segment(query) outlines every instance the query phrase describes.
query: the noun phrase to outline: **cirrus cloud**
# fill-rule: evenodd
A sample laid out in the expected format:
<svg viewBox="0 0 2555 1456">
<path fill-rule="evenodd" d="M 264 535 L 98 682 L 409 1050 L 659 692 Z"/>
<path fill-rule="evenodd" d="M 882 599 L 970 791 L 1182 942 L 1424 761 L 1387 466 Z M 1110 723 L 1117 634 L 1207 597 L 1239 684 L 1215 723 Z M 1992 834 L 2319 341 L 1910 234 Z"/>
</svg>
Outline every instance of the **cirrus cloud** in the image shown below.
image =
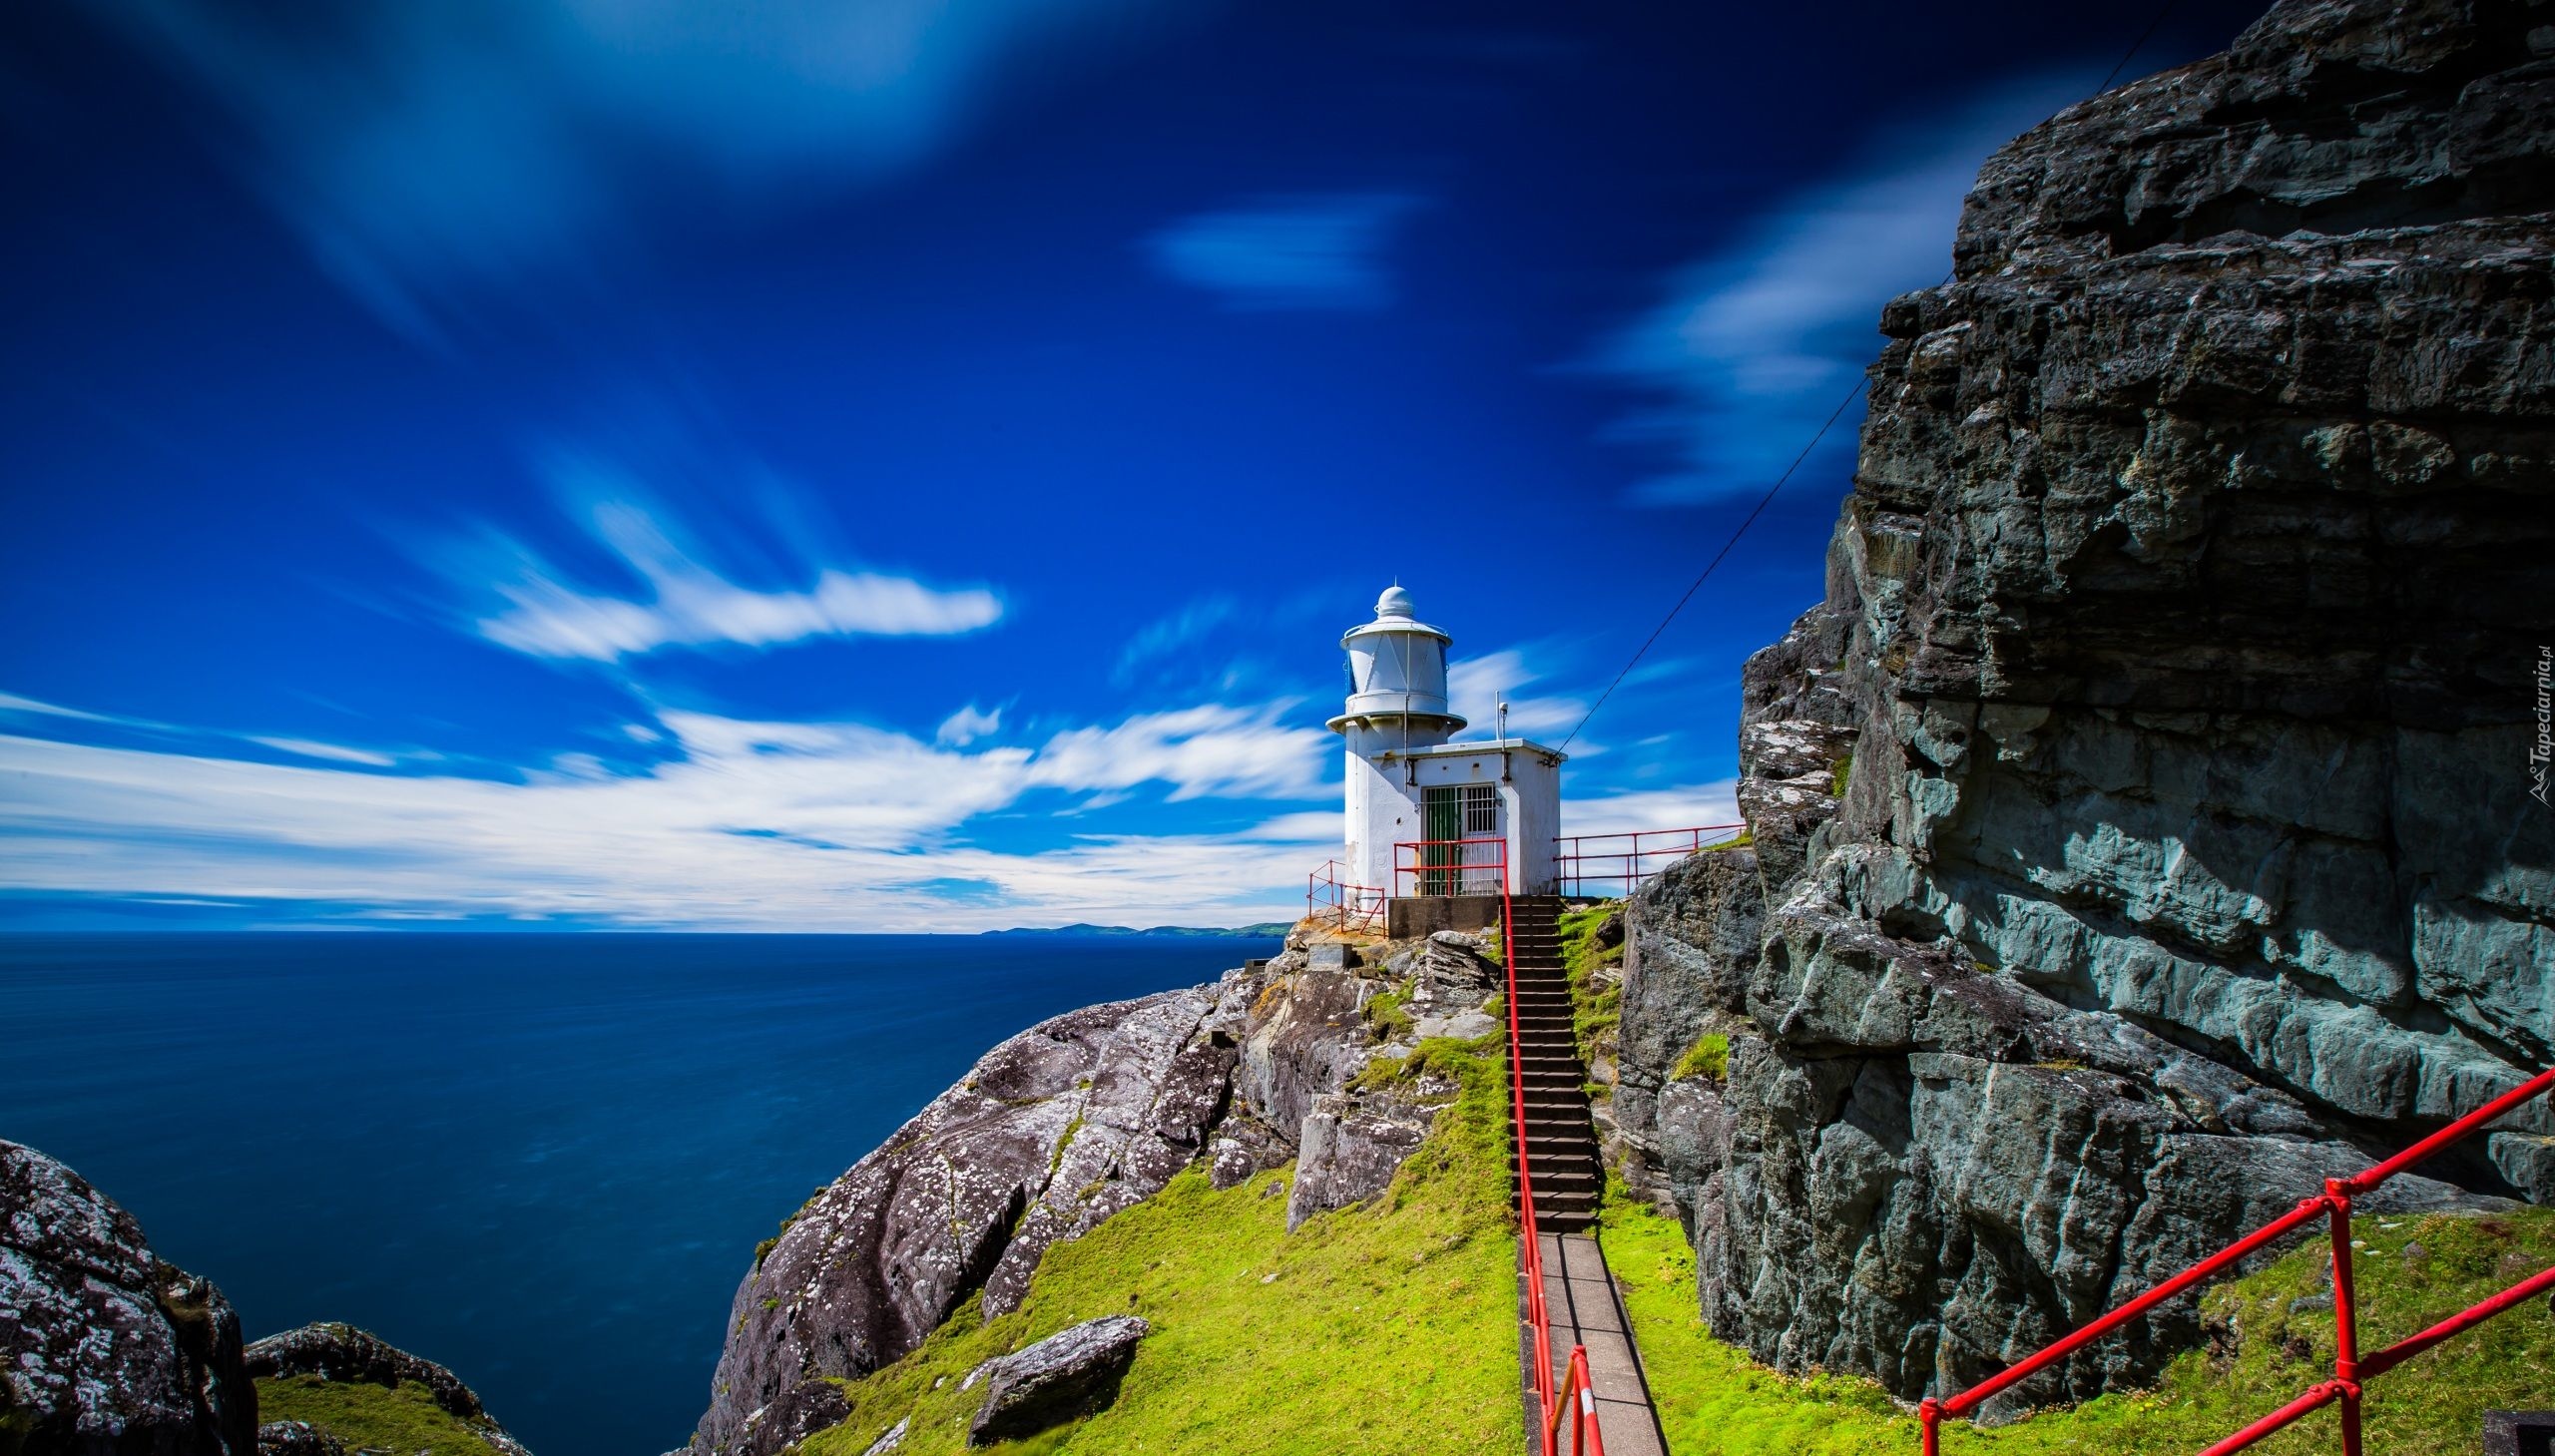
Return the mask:
<svg viewBox="0 0 2555 1456">
<path fill-rule="evenodd" d="M 340 923 L 502 919 L 627 927 L 837 930 L 944 930 L 1072 920 L 1267 920 L 1290 913 L 1312 852 L 1336 834 L 1336 814 L 1269 813 L 1323 794 L 1329 734 L 1284 724 L 1282 707 L 1208 707 L 1056 731 L 1038 746 L 953 746 L 858 723 L 755 721 L 693 711 L 659 714 L 665 756 L 636 766 L 571 754 L 493 777 L 320 760 L 278 763 L 229 755 L 219 734 L 177 749 L 0 733 L 0 773 L 13 787 L 0 809 L 0 892 L 100 900 L 321 906 Z M 992 849 L 972 839 L 968 824 L 1045 792 L 1108 799 L 1150 785 L 1173 799 L 1237 799 L 1243 813 L 1228 832 L 1157 834 L 1059 831 L 1035 849 Z"/>
<path fill-rule="evenodd" d="M 1115 45 L 1158 0 L 772 0 L 747 5 L 701 5 L 682 0 L 374 0 L 354 6 L 257 6 L 207 0 L 90 0 L 89 8 L 222 108 L 235 127 L 230 157 L 339 284 L 412 339 L 440 342 L 470 293 L 528 293 L 537 280 L 573 275 L 648 226 L 788 203 L 893 176 L 929 157 L 983 116 L 1004 84 L 1055 74 Z"/>
<path fill-rule="evenodd" d="M 1422 199 L 1406 193 L 1379 192 L 1269 198 L 1183 220 L 1146 239 L 1144 249 L 1157 269 L 1172 279 L 1219 294 L 1228 307 L 1245 310 L 1373 310 L 1391 303 L 1394 288 L 1380 256 L 1405 219 L 1424 205 Z"/>
</svg>

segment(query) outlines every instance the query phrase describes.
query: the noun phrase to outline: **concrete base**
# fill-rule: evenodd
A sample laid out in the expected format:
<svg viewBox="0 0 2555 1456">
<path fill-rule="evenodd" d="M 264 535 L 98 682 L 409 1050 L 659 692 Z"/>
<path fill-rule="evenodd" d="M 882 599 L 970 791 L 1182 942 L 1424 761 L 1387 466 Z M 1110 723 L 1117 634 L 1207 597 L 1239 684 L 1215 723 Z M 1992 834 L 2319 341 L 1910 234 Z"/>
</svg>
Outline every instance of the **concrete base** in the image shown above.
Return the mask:
<svg viewBox="0 0 2555 1456">
<path fill-rule="evenodd" d="M 2483 1418 L 2483 1448 L 2486 1456 L 2546 1456 L 2555 1451 L 2555 1411 L 2487 1411 Z"/>
<path fill-rule="evenodd" d="M 1442 930 L 1474 932 L 1500 927 L 1502 897 L 1497 895 L 1466 895 L 1462 896 L 1399 897 L 1387 900 L 1387 937 L 1397 940 L 1421 937 Z"/>
<path fill-rule="evenodd" d="M 1547 1314 L 1551 1321 L 1551 1360 L 1557 1383 L 1564 1375 L 1573 1346 L 1586 1346 L 1600 1431 L 1607 1456 L 1665 1456 L 1666 1445 L 1630 1327 L 1597 1240 L 1586 1235 L 1541 1234 Z M 1519 1291 L 1522 1366 L 1527 1375 L 1523 1396 L 1530 1456 L 1540 1456 L 1540 1442 L 1534 1433 L 1540 1406 L 1532 1388 L 1530 1355 L 1532 1335 L 1521 1256 Z"/>
</svg>

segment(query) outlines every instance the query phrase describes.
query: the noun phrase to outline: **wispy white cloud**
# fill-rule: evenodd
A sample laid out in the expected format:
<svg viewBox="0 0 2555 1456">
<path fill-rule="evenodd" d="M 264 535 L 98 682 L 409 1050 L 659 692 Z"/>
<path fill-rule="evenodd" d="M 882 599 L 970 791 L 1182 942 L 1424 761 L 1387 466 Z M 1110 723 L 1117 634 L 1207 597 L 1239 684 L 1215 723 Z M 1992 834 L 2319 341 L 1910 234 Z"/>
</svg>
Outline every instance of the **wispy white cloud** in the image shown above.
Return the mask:
<svg viewBox="0 0 2555 1456">
<path fill-rule="evenodd" d="M 1146 239 L 1144 248 L 1156 268 L 1173 279 L 1219 294 L 1230 308 L 1258 310 L 1302 309 L 1367 310 L 1390 304 L 1394 291 L 1382 255 L 1400 225 L 1424 203 L 1412 194 L 1381 192 L 1271 198 L 1182 220 Z"/>
<path fill-rule="evenodd" d="M 1585 701 L 1574 696 L 1533 694 L 1526 691 L 1545 678 L 1524 650 L 1514 648 L 1455 658 L 1448 667 L 1449 705 L 1469 722 L 1471 731 L 1487 736 L 1498 728 L 1497 707 L 1504 697 L 1510 708 L 1506 727 L 1512 736 L 1565 731 L 1579 723 L 1588 710 Z"/>
<path fill-rule="evenodd" d="M 281 751 L 301 756 L 384 767 L 393 766 L 398 761 L 392 755 L 368 749 L 303 738 L 259 735 L 249 735 L 246 740 Z"/>
<path fill-rule="evenodd" d="M 1173 785 L 1173 801 L 1206 796 L 1307 797 L 1320 791 L 1329 746 L 1335 741 L 1324 728 L 1300 724 L 1289 703 L 1252 709 L 1215 705 L 1137 716 L 1110 728 L 1082 728 L 1056 733 L 1040 748 L 1031 772 L 1035 781 L 1069 788 L 1122 788 L 1157 779 Z"/>
<path fill-rule="evenodd" d="M 1004 612 L 1000 598 L 983 587 L 943 588 L 892 573 L 824 564 L 814 557 L 818 546 L 791 533 L 803 510 L 775 510 L 766 533 L 780 540 L 779 550 L 758 552 L 765 576 L 796 580 L 750 585 L 736 580 L 716 550 L 628 474 L 568 455 L 547 464 L 555 485 L 590 545 L 636 588 L 598 585 L 568 572 L 517 536 L 488 527 L 467 540 L 436 542 L 422 553 L 457 595 L 489 604 L 468 614 L 472 630 L 494 644 L 540 658 L 610 662 L 669 649 L 726 646 L 766 649 L 818 637 L 959 635 L 992 626 Z"/>
<path fill-rule="evenodd" d="M 1565 834 L 1582 835 L 1736 824 L 1740 821 L 1733 777 L 1697 784 L 1572 797 L 1565 801 Z"/>
<path fill-rule="evenodd" d="M 1897 124 L 1842 174 L 1792 195 L 1739 234 L 1731 243 L 1674 274 L 1657 305 L 1603 342 L 1587 366 L 1644 394 L 1644 408 L 1615 422 L 1610 438 L 1669 456 L 1670 467 L 1633 489 L 1637 503 L 1677 506 L 1766 489 L 1804 446 L 1875 352 L 1878 311 L 1891 296 L 1940 281 L 1950 266 L 1950 243 L 1962 202 L 1982 161 L 1998 146 L 2082 95 L 2083 78 L 2048 74 L 2002 86 L 1950 111 Z M 1821 463 L 1851 457 L 1851 415 L 1822 442 Z"/>
<path fill-rule="evenodd" d="M 1122 649 L 1110 676 L 1113 684 L 1122 688 L 1132 682 L 1143 668 L 1207 638 L 1237 617 L 1240 605 L 1231 597 L 1218 595 L 1199 599 L 1139 630 Z"/>
<path fill-rule="evenodd" d="M 297 756 L 389 768 L 401 760 L 396 756 L 380 750 L 296 736 L 263 734 L 222 729 L 193 728 L 146 718 L 90 712 L 0 692 L 0 716 L 11 715 L 126 730 L 143 738 L 211 745 L 215 751 L 229 751 L 243 742 Z M 421 752 L 415 754 L 420 760 L 440 756 Z"/>
<path fill-rule="evenodd" d="M 74 709 L 9 694 L 0 694 L 0 713 L 52 717 L 96 723 L 130 723 L 134 721 Z"/>
<path fill-rule="evenodd" d="M 1288 728 L 1282 710 L 1213 706 L 1055 732 L 1040 746 L 938 744 L 862 724 L 749 721 L 702 713 L 663 713 L 664 758 L 626 771 L 574 754 L 502 778 L 375 770 L 370 762 L 279 763 L 228 755 L 214 747 L 139 747 L 0 733 L 0 773 L 13 787 L 0 809 L 0 889 L 53 894 L 334 904 L 358 918 L 495 916 L 638 925 L 777 929 L 954 929 L 1083 918 L 1174 920 L 1274 918 L 1298 903 L 1307 847 L 1335 836 L 1336 816 L 1284 814 L 1233 834 L 1083 835 L 1033 853 L 971 844 L 967 825 L 1040 791 L 1102 797 L 1154 785 L 1171 798 L 1296 801 L 1326 796 L 1330 738 L 1317 728 Z M 1314 818 L 1330 821 L 1331 834 L 1305 832 Z"/>
<path fill-rule="evenodd" d="M 935 734 L 935 744 L 946 747 L 963 747 L 997 730 L 1000 726 L 1001 710 L 979 710 L 972 703 L 952 714 L 939 725 Z"/>
<path fill-rule="evenodd" d="M 445 314 L 473 289 L 527 290 L 536 279 L 573 275 L 654 220 L 751 211 L 884 178 L 926 159 L 978 118 L 1007 81 L 1055 74 L 1120 41 L 1153 0 L 782 0 L 740 6 L 613 0 L 384 0 L 348 7 L 235 5 L 213 0 L 91 0 L 91 7 L 216 101 L 235 122 L 242 172 L 301 234 L 322 267 L 387 320 L 415 336 L 440 337 Z"/>
</svg>

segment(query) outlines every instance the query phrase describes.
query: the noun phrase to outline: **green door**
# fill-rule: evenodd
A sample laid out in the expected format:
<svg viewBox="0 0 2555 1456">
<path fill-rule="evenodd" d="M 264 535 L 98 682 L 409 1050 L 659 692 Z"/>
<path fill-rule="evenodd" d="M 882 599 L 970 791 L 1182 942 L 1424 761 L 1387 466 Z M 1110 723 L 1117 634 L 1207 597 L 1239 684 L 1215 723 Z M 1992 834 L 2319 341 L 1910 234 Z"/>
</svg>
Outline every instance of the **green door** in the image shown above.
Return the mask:
<svg viewBox="0 0 2555 1456">
<path fill-rule="evenodd" d="M 1463 814 L 1462 785 L 1424 786 L 1422 805 L 1422 837 L 1427 843 L 1422 844 L 1418 894 L 1425 896 L 1444 896 L 1456 893 L 1459 874 L 1453 869 L 1462 863 L 1460 845 L 1450 842 L 1462 838 Z"/>
</svg>

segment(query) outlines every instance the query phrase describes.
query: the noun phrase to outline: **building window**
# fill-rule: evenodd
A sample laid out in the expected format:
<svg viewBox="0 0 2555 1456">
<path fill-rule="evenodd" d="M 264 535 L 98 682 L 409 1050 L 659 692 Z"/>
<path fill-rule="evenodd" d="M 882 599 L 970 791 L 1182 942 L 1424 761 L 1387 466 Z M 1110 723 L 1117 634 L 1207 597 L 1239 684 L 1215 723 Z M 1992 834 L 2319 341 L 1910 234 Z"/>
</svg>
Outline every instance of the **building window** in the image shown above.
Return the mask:
<svg viewBox="0 0 2555 1456">
<path fill-rule="evenodd" d="M 1430 785 L 1423 788 L 1423 811 L 1429 839 L 1438 840 L 1497 836 L 1499 831 L 1497 786 L 1487 783 Z"/>
</svg>

